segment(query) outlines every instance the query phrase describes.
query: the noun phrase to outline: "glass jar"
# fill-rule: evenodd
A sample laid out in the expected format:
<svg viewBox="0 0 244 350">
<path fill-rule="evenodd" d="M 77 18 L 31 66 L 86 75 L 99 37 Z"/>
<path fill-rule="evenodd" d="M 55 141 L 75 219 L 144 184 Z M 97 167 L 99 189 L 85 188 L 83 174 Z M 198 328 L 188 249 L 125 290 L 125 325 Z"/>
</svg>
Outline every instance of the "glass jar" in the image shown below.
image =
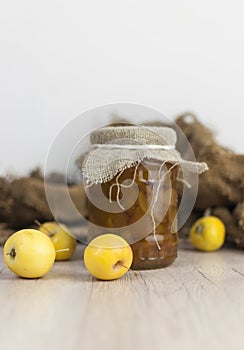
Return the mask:
<svg viewBox="0 0 244 350">
<path fill-rule="evenodd" d="M 104 208 L 101 201 L 99 206 L 94 205 L 92 201 L 88 199 L 89 219 L 90 224 L 89 231 L 89 240 L 104 232 L 104 228 L 115 233 L 119 230 L 121 236 L 125 238 L 130 244 L 133 251 L 133 262 L 131 268 L 136 270 L 145 269 L 153 269 L 167 266 L 173 262 L 177 256 L 178 237 L 177 232 L 177 203 L 176 180 L 178 168 L 176 164 L 150 160 L 144 160 L 144 161 L 119 173 L 111 180 L 105 183 L 92 185 L 90 189 L 95 195 L 100 189 L 104 196 Z M 119 210 L 116 212 L 111 212 L 107 209 L 103 210 L 107 205 L 105 201 L 118 206 Z"/>
</svg>

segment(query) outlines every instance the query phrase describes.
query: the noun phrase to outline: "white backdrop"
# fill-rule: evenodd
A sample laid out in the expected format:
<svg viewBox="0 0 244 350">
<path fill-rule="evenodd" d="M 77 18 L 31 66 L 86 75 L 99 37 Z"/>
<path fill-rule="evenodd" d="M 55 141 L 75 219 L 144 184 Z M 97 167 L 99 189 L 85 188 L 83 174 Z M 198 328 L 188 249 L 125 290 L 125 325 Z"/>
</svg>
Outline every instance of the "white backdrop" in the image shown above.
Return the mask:
<svg viewBox="0 0 244 350">
<path fill-rule="evenodd" d="M 115 102 L 132 102 L 150 106 L 172 117 L 186 110 L 197 112 L 201 120 L 214 128 L 221 143 L 244 153 L 243 121 L 244 109 L 244 25 L 243 17 L 244 7 L 243 0 L 206 0 L 202 1 L 188 0 L 120 0 L 74 0 L 64 1 L 44 0 L 40 1 L 26 0 L 2 0 L 0 4 L 0 114 L 1 118 L 0 155 L 0 172 L 5 173 L 10 171 L 20 174 L 24 174 L 36 165 L 44 163 L 49 148 L 54 138 L 66 123 L 81 112 L 98 105 Z"/>
</svg>

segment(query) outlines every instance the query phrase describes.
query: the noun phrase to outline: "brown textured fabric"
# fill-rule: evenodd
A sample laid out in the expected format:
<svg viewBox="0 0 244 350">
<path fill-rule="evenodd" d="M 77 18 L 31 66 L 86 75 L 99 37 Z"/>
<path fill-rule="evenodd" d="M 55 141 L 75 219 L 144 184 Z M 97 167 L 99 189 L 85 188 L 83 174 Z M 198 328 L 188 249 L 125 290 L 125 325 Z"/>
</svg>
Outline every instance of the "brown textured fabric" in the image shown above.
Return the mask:
<svg viewBox="0 0 244 350">
<path fill-rule="evenodd" d="M 32 176 L 28 177 L 23 177 L 18 179 L 8 180 L 4 178 L 0 178 L 0 244 L 4 243 L 7 237 L 16 230 L 33 226 L 35 220 L 39 220 L 41 222 L 53 220 L 53 216 L 48 205 L 46 198 L 43 178 Z M 78 185 L 69 186 L 69 193 L 77 209 L 83 216 L 87 216 L 87 212 L 86 197 L 84 191 L 83 186 L 78 184 Z M 57 201 L 62 201 L 64 198 L 64 184 L 48 183 L 47 186 L 50 186 L 55 192 L 55 197 Z M 72 223 L 72 218 L 65 212 L 63 216 L 67 221 Z"/>
<path fill-rule="evenodd" d="M 14 233 L 14 229 L 9 228 L 7 224 L 5 223 L 0 223 L 0 245 L 3 245 L 8 238 L 8 237 Z"/>
<path fill-rule="evenodd" d="M 209 171 L 203 174 L 199 179 L 199 190 L 195 208 L 196 212 L 201 213 L 208 208 L 212 209 L 212 213 L 222 219 L 226 226 L 227 232 L 227 241 L 236 245 L 236 246 L 244 248 L 244 155 L 239 155 L 226 148 L 220 146 L 215 140 L 213 133 L 207 127 L 200 123 L 194 115 L 187 113 L 178 118 L 176 122 L 183 131 L 190 142 L 196 157 L 197 161 L 208 163 Z M 189 226 L 186 224 L 183 230 L 184 232 L 189 231 Z"/>
</svg>

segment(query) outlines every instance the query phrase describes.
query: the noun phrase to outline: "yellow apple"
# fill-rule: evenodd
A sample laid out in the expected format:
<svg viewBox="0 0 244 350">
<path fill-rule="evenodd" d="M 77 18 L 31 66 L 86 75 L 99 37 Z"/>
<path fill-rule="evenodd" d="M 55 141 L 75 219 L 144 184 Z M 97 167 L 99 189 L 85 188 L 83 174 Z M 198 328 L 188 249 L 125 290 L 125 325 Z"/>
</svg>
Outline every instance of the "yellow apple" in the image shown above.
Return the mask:
<svg viewBox="0 0 244 350">
<path fill-rule="evenodd" d="M 31 229 L 25 229 L 17 232 L 8 238 L 4 246 L 4 260 L 9 269 L 17 275 L 21 277 L 30 278 L 36 278 L 41 277 L 47 273 L 51 268 L 55 260 L 55 249 L 52 242 L 46 235 L 41 232 L 37 230 Z"/>
<path fill-rule="evenodd" d="M 59 224 L 55 222 L 46 222 L 39 226 L 39 230 L 44 233 L 48 235 L 53 243 L 56 251 L 56 260 L 68 260 L 73 254 L 75 250 L 77 242 L 71 235 L 71 234 L 66 226 L 62 224 Z"/>
<path fill-rule="evenodd" d="M 93 239 L 86 248 L 84 254 L 84 262 L 87 269 L 93 276 L 99 279 L 104 280 L 112 280 L 116 279 L 120 277 L 126 273 L 130 267 L 132 263 L 133 255 L 132 250 L 129 244 L 121 237 L 117 235 L 113 234 L 103 234 Z"/>
<path fill-rule="evenodd" d="M 218 218 L 214 216 L 207 216 L 199 219 L 195 222 L 190 231 L 190 240 L 193 246 L 199 250 L 208 252 L 215 251 L 221 247 L 224 244 L 226 232 L 225 227 L 222 221 Z"/>
</svg>

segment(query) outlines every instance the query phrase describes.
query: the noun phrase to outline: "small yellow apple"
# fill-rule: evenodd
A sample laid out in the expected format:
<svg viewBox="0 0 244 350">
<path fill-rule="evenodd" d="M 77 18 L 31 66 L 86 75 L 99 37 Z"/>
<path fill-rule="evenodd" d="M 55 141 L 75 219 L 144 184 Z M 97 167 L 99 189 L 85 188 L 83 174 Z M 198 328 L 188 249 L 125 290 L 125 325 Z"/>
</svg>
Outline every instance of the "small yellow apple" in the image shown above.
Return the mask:
<svg viewBox="0 0 244 350">
<path fill-rule="evenodd" d="M 190 231 L 190 240 L 193 246 L 197 248 L 198 250 L 210 252 L 211 251 L 215 251 L 221 247 L 224 244 L 226 232 L 225 227 L 223 223 L 219 218 L 212 216 L 207 216 L 199 219 L 195 222 Z"/>
<path fill-rule="evenodd" d="M 15 233 L 9 237 L 4 246 L 4 260 L 9 269 L 17 275 L 21 277 L 30 278 L 36 278 L 41 277 L 47 273 L 51 268 L 55 260 L 55 249 L 50 239 L 44 234 L 37 230 L 31 229 L 25 229 L 19 231 Z"/>
<path fill-rule="evenodd" d="M 46 222 L 39 226 L 39 230 L 44 233 L 48 235 L 53 243 L 56 251 L 56 260 L 68 260 L 73 254 L 75 250 L 77 243 L 76 239 L 71 236 L 71 234 L 66 226 L 62 224 L 59 224 L 55 222 Z"/>
<path fill-rule="evenodd" d="M 130 267 L 132 263 L 133 255 L 132 250 L 129 244 L 121 237 L 117 235 L 113 234 L 103 234 L 93 239 L 86 248 L 84 254 L 84 262 L 87 269 L 93 276 L 99 279 L 104 280 L 112 280 L 116 279 L 120 277 L 126 273 Z"/>
</svg>

